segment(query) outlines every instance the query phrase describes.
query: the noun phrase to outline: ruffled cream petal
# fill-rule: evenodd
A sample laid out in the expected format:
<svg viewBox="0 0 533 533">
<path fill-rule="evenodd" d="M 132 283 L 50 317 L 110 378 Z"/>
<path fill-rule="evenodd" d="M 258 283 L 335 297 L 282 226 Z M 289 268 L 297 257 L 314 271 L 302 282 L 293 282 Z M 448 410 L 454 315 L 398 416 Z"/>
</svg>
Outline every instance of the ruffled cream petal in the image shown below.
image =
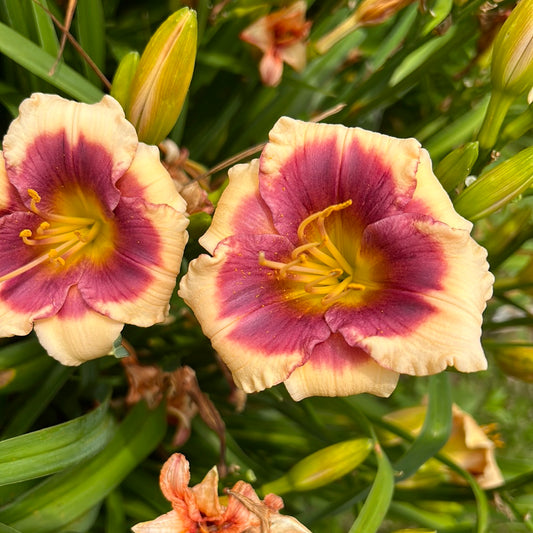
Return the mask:
<svg viewBox="0 0 533 533">
<path fill-rule="evenodd" d="M 276 351 L 271 350 L 269 346 L 259 345 L 251 338 L 243 339 L 243 335 L 235 334 L 242 320 L 254 311 L 254 306 L 261 305 L 257 301 L 249 302 L 249 308 L 243 310 L 241 314 L 222 314 L 223 306 L 217 278 L 223 268 L 226 258 L 222 255 L 212 258 L 203 254 L 190 263 L 188 272 L 181 281 L 178 293 L 192 309 L 200 323 L 205 335 L 210 338 L 214 349 L 218 352 L 229 368 L 237 385 L 246 392 L 259 391 L 277 384 L 285 380 L 293 369 L 302 362 L 304 355 L 298 348 Z M 291 337 L 298 333 L 291 331 Z"/>
<path fill-rule="evenodd" d="M 399 375 L 380 366 L 362 350 L 348 345 L 338 333 L 322 343 L 316 345 L 309 359 L 301 366 L 295 369 L 284 383 L 293 399 L 297 401 L 310 396 L 346 396 L 363 393 L 369 393 L 379 396 L 386 397 L 390 395 L 396 387 Z"/>
<path fill-rule="evenodd" d="M 84 298 L 95 310 L 118 321 L 145 327 L 164 321 L 168 315 L 170 299 L 175 287 L 183 253 L 188 236 L 185 230 L 189 220 L 181 213 L 166 205 L 156 205 L 148 204 L 142 208 L 142 218 L 150 224 L 150 231 L 140 224 L 142 220 L 138 219 L 138 240 L 149 239 L 151 231 L 157 231 L 157 255 L 143 253 L 142 245 L 140 249 L 121 246 L 119 241 L 115 255 L 110 259 L 116 259 L 117 263 L 108 269 L 102 268 L 93 272 L 88 271 L 80 283 L 80 289 Z M 128 199 L 123 199 L 122 203 L 127 204 Z M 130 208 L 133 212 L 134 201 Z"/>
<path fill-rule="evenodd" d="M 185 201 L 178 192 L 171 177 L 160 161 L 160 153 L 157 147 L 139 143 L 133 162 L 127 171 L 116 184 L 123 197 L 136 198 L 142 198 L 145 202 L 155 204 L 165 204 L 170 206 L 180 213 L 185 213 L 187 206 Z"/>
<path fill-rule="evenodd" d="M 418 229 L 429 234 L 436 231 L 436 237 L 442 246 L 443 257 L 446 269 L 441 279 L 441 289 L 428 291 L 420 296 L 434 309 L 418 324 L 402 326 L 402 316 L 398 316 L 398 330 L 410 331 L 406 334 L 383 336 L 378 335 L 361 338 L 351 335 L 347 328 L 342 332 L 349 344 L 360 346 L 382 366 L 397 372 L 414 375 L 427 375 L 441 372 L 448 366 L 454 366 L 458 371 L 471 372 L 487 369 L 487 364 L 480 341 L 482 318 L 482 313 L 492 293 L 493 275 L 489 272 L 485 249 L 480 246 L 463 230 L 453 230 L 443 224 L 431 224 L 420 221 L 417 224 Z"/>
<path fill-rule="evenodd" d="M 86 361 L 106 355 L 112 350 L 113 344 L 120 334 L 123 324 L 100 314 L 89 308 L 82 299 L 76 287 L 71 287 L 63 308 L 55 315 L 51 317 L 35 321 L 34 328 L 40 342 L 50 356 L 67 366 L 76 366 Z"/>
<path fill-rule="evenodd" d="M 420 153 L 420 162 L 416 174 L 417 185 L 413 196 L 412 205 L 405 210 L 408 212 L 414 212 L 428 215 L 437 220 L 445 223 L 454 228 L 466 230 L 470 232 L 473 226 L 471 222 L 465 219 L 456 212 L 448 195 L 432 171 L 432 163 L 429 155 L 427 151 L 422 149 Z"/>
<path fill-rule="evenodd" d="M 226 237 L 243 233 L 254 233 L 258 234 L 277 233 L 272 223 L 270 212 L 260 196 L 258 182 L 259 159 L 255 159 L 248 164 L 236 165 L 229 170 L 229 183 L 220 199 L 211 224 L 208 230 L 199 240 L 200 244 L 208 251 L 213 254 L 218 243 Z"/>
<path fill-rule="evenodd" d="M 50 136 L 62 132 L 66 141 L 72 147 L 77 145 L 81 140 L 101 146 L 112 158 L 111 181 L 116 181 L 129 167 L 134 157 L 138 142 L 134 127 L 126 120 L 121 105 L 107 94 L 98 104 L 85 104 L 67 100 L 55 95 L 35 93 L 21 103 L 19 116 L 11 124 L 3 141 L 4 155 L 9 167 L 17 168 L 23 163 L 32 144 L 41 136 Z"/>
</svg>

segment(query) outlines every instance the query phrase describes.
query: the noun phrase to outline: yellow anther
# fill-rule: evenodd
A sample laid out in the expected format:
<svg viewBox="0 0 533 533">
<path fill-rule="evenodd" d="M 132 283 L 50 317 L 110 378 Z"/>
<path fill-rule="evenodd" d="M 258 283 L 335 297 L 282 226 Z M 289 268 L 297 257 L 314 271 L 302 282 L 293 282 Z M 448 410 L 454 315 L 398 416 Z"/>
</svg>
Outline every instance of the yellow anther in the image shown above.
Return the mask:
<svg viewBox="0 0 533 533">
<path fill-rule="evenodd" d="M 24 240 L 25 236 L 27 238 L 32 236 L 32 231 L 29 229 L 24 229 L 19 233 L 19 237 L 23 238 Z"/>
<path fill-rule="evenodd" d="M 63 266 L 65 265 L 65 260 L 60 256 L 58 251 L 56 249 L 52 249 L 48 251 L 48 256 L 51 262 L 53 262 Z"/>
<path fill-rule="evenodd" d="M 47 230 L 50 228 L 50 224 L 48 222 L 44 221 L 39 225 L 39 226 L 36 231 L 37 234 L 42 234 Z"/>
<path fill-rule="evenodd" d="M 27 190 L 28 194 L 33 201 L 37 203 L 41 201 L 41 199 L 40 195 L 36 191 L 32 189 L 29 189 Z"/>
</svg>

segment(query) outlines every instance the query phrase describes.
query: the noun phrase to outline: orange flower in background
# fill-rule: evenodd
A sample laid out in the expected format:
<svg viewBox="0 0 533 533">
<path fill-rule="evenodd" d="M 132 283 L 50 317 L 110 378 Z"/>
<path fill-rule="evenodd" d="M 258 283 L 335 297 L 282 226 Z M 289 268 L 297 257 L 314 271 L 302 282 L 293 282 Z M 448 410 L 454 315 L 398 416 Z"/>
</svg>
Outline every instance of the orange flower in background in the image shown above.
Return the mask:
<svg viewBox="0 0 533 533">
<path fill-rule="evenodd" d="M 281 80 L 284 61 L 297 71 L 304 70 L 306 63 L 306 40 L 309 34 L 311 23 L 305 20 L 306 2 L 302 0 L 294 3 L 290 6 L 260 18 L 241 33 L 240 39 L 257 47 L 264 52 L 259 67 L 261 78 L 264 84 L 270 86 L 277 86 Z"/>
<path fill-rule="evenodd" d="M 250 484 L 239 480 L 229 492 L 227 498 L 218 498 L 218 473 L 216 467 L 212 468 L 200 483 L 189 489 L 188 485 L 190 480 L 189 464 L 184 455 L 175 453 L 171 456 L 163 466 L 160 477 L 161 490 L 166 498 L 171 502 L 173 510 L 151 521 L 140 523 L 132 527 L 133 533 L 203 533 L 223 531 L 225 533 L 258 533 L 267 527 L 272 532 L 308 532 L 308 530 L 292 517 L 281 516 L 278 512 L 283 506 L 282 498 L 273 494 L 267 494 L 262 502 Z"/>
</svg>

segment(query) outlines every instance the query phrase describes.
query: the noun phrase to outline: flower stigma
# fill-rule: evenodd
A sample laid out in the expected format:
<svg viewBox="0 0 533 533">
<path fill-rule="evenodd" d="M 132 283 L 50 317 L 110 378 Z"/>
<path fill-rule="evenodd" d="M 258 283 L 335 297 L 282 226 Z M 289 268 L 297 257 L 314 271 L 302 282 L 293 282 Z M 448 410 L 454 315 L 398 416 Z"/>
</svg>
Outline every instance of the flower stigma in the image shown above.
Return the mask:
<svg viewBox="0 0 533 533">
<path fill-rule="evenodd" d="M 341 299 L 353 291 L 363 291 L 366 287 L 354 279 L 355 268 L 344 256 L 330 237 L 326 228 L 325 221 L 332 213 L 340 211 L 352 205 L 352 199 L 341 203 L 332 205 L 321 211 L 311 214 L 300 223 L 297 233 L 300 244 L 291 253 L 291 262 L 279 262 L 266 259 L 264 251 L 259 252 L 259 264 L 277 271 L 279 279 L 286 279 L 289 273 L 291 275 L 290 280 L 302 284 L 305 292 L 314 295 L 323 295 L 321 305 L 329 305 Z M 310 226 L 314 230 L 314 234 L 319 239 L 310 239 L 307 235 Z"/>
<path fill-rule="evenodd" d="M 36 205 L 42 200 L 38 192 L 32 189 L 27 190 L 30 200 L 30 211 L 38 216 L 43 220 L 35 230 L 26 228 L 19 232 L 19 236 L 25 245 L 42 249 L 37 247 L 44 247 L 44 251 L 32 260 L 20 267 L 0 277 L 0 282 L 6 281 L 26 272 L 46 262 L 54 264 L 59 267 L 64 267 L 73 256 L 77 254 L 89 244 L 95 241 L 98 235 L 102 233 L 103 223 L 102 217 L 82 216 L 53 213 L 43 211 Z"/>
</svg>

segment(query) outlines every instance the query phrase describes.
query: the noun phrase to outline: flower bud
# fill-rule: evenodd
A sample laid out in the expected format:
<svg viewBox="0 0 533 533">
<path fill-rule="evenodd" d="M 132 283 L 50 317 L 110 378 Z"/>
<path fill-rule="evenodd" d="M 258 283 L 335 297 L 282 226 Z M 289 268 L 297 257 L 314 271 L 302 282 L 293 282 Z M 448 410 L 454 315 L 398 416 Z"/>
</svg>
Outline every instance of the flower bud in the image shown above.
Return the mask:
<svg viewBox="0 0 533 533">
<path fill-rule="evenodd" d="M 129 104 L 126 111 L 126 115 L 136 128 L 140 140 L 149 144 L 157 144 L 163 140 L 177 121 L 192 78 L 196 54 L 197 30 L 196 13 L 188 8 L 182 8 L 170 16 L 158 29 L 148 43 L 141 57 L 131 85 Z"/>
<path fill-rule="evenodd" d="M 111 94 L 121 105 L 124 110 L 128 108 L 130 97 L 131 84 L 133 80 L 139 62 L 140 56 L 138 52 L 133 51 L 124 55 L 120 62 L 114 75 L 111 90 Z"/>
<path fill-rule="evenodd" d="M 491 344 L 491 349 L 497 364 L 500 369 L 506 374 L 528 383 L 533 383 L 533 346 L 530 344 L 504 343 L 500 344 L 495 343 Z"/>
<path fill-rule="evenodd" d="M 493 45 L 492 68 L 491 75 L 493 87 L 493 91 L 482 127 L 478 137 L 482 149 L 489 150 L 495 145 L 501 125 L 511 104 L 514 99 L 532 88 L 533 84 L 533 16 L 533 0 L 520 0 L 500 30 Z"/>
<path fill-rule="evenodd" d="M 441 160 L 434 170 L 437 177 L 446 191 L 450 192 L 457 186 L 464 181 L 469 174 L 478 156 L 478 142 L 470 142 L 454 150 Z"/>
<path fill-rule="evenodd" d="M 321 54 L 325 53 L 335 44 L 352 32 L 361 27 L 378 25 L 390 18 L 402 9 L 413 2 L 415 0 L 363 0 L 358 6 L 356 10 L 345 20 L 330 32 L 318 40 L 315 45 L 316 50 Z"/>
<path fill-rule="evenodd" d="M 457 212 L 469 220 L 474 220 L 482 218 L 498 210 L 527 189 L 533 181 L 533 146 L 523 150 L 514 156 L 483 174 L 473 183 L 457 196 L 454 202 L 454 206 Z"/>
<path fill-rule="evenodd" d="M 516 96 L 530 90 L 533 84 L 533 0 L 520 0 L 500 30 L 494 43 L 492 62 L 492 82 L 495 90 L 508 92 Z"/>
<path fill-rule="evenodd" d="M 273 492 L 277 494 L 281 494 L 293 491 L 308 491 L 326 485 L 342 477 L 354 469 L 366 459 L 373 447 L 373 440 L 366 438 L 361 438 L 341 442 L 322 449 L 308 456 L 296 464 L 281 478 L 263 485 L 261 490 L 263 494 Z"/>
</svg>

